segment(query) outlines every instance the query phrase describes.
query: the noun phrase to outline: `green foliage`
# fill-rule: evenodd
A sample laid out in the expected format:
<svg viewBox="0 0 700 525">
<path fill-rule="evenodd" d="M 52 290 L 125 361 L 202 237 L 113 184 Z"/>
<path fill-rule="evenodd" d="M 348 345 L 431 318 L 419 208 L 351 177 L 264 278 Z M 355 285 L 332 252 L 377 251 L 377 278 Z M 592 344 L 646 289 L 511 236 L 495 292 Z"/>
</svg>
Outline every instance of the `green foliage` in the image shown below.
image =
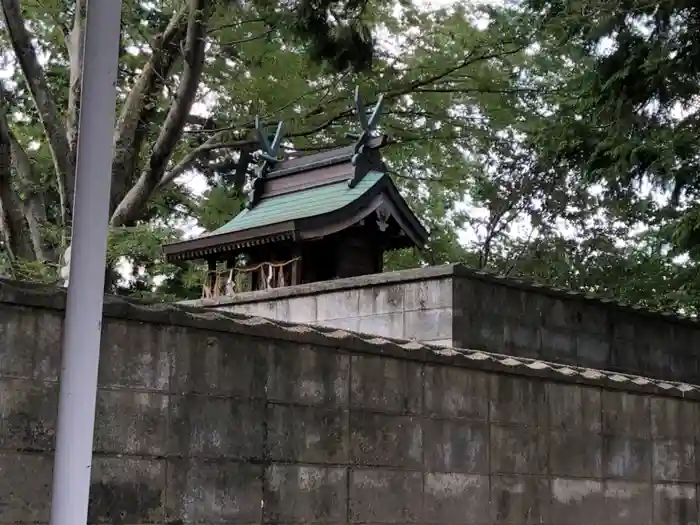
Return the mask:
<svg viewBox="0 0 700 525">
<path fill-rule="evenodd" d="M 697 98 L 700 93 L 700 47 L 697 43 L 700 27 L 700 8 L 692 2 L 681 0 L 651 2 L 635 0 L 604 2 L 593 0 L 571 3 L 546 0 L 529 0 L 528 8 L 542 18 L 543 30 L 540 44 L 543 50 L 556 48 L 578 67 L 555 80 L 559 90 L 557 96 L 547 99 L 552 110 L 549 142 L 539 136 L 538 145 L 551 164 L 577 171 L 588 180 L 602 182 L 609 194 L 628 201 L 644 195 L 640 188 L 653 187 L 664 206 L 662 219 L 681 211 L 697 197 L 700 184 Z"/>
<path fill-rule="evenodd" d="M 113 292 L 144 297 L 199 298 L 205 269 L 195 264 L 172 265 L 164 262 L 161 244 L 184 237 L 195 226 L 211 231 L 232 218 L 241 208 L 248 179 L 246 169 L 254 151 L 253 118 L 258 114 L 271 126 L 281 119 L 287 126 L 285 149 L 307 151 L 348 143 L 344 133 L 358 128 L 350 107 L 356 83 L 368 102 L 385 92 L 388 107 L 379 127 L 396 141 L 384 151 L 395 182 L 432 235 L 424 252 L 406 250 L 386 255 L 386 270 L 455 262 L 658 308 L 696 313 L 699 287 L 700 235 L 698 124 L 694 106 L 698 96 L 698 7 L 684 0 L 663 3 L 533 0 L 523 6 L 477 7 L 457 1 L 448 8 L 428 10 L 410 2 L 300 0 L 282 5 L 263 1 L 219 4 L 208 29 L 209 47 L 197 100 L 207 107 L 191 113 L 169 164 L 174 167 L 213 136 L 223 132 L 221 145 L 201 152 L 178 180 L 149 200 L 136 224 L 110 232 L 109 263 L 129 270 L 128 278 L 114 281 Z M 21 191 L 42 193 L 47 215 L 43 226 L 49 249 L 57 246 L 64 232 L 56 226 L 60 211 L 52 160 L 36 110 L 18 71 L 11 86 L 12 126 L 21 143 L 31 149 L 32 178 Z M 125 0 L 118 89 L 120 108 L 150 52 L 150 45 L 180 3 Z M 60 26 L 70 27 L 72 1 L 43 0 L 41 5 L 24 4 L 29 23 L 44 57 L 51 90 L 62 113 L 68 104 L 68 58 Z M 160 131 L 183 68 L 179 60 L 142 131 L 151 145 Z M 21 277 L 49 281 L 57 279 L 57 262 L 27 264 L 3 260 L 0 269 Z M 196 194 L 189 183 L 195 179 L 205 184 L 203 191 Z M 136 162 L 143 168 L 150 152 L 145 147 Z M 380 46 L 368 36 L 382 34 Z"/>
<path fill-rule="evenodd" d="M 11 260 L 5 251 L 0 250 L 0 277 L 51 284 L 56 284 L 60 283 L 60 278 L 57 265 L 48 265 L 42 262 L 19 259 Z"/>
<path fill-rule="evenodd" d="M 206 231 L 211 231 L 222 226 L 233 218 L 242 210 L 245 203 L 245 197 L 235 188 L 220 186 L 214 186 L 205 192 L 201 199 L 198 200 L 198 206 L 196 210 L 196 216 L 198 224 L 202 226 Z"/>
</svg>

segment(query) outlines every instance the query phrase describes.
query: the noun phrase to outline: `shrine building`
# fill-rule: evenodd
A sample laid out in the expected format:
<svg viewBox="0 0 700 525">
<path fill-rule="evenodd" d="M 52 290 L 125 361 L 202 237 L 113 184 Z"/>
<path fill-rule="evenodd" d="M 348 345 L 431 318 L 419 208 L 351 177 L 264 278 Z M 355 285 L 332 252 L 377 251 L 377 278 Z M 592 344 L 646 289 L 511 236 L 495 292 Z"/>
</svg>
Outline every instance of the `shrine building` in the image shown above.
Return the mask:
<svg viewBox="0 0 700 525">
<path fill-rule="evenodd" d="M 379 102 L 370 118 L 360 118 L 363 129 L 353 145 L 287 159 L 277 159 L 277 153 L 282 136 L 281 122 L 271 145 L 259 125 L 258 130 L 262 151 L 247 206 L 237 215 L 218 229 L 195 238 L 167 245 L 163 248 L 168 261 L 207 260 L 209 273 L 202 298 L 212 298 L 240 293 L 380 273 L 385 252 L 410 247 L 422 248 L 429 235 L 399 192 L 381 156 L 381 148 L 387 144 L 388 137 L 373 132 L 380 110 Z M 365 112 L 357 95 L 358 112 Z"/>
</svg>

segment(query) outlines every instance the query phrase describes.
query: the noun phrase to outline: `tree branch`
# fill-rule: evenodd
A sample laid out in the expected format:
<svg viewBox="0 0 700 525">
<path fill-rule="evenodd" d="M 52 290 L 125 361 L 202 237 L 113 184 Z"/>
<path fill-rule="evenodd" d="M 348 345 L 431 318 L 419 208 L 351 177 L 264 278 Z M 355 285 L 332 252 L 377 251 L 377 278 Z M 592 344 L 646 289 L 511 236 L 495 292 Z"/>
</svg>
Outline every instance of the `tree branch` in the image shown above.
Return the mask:
<svg viewBox="0 0 700 525">
<path fill-rule="evenodd" d="M 225 143 L 220 141 L 228 134 L 226 131 L 221 131 L 212 136 L 201 145 L 188 153 L 169 171 L 163 176 L 154 189 L 154 191 L 158 191 L 167 186 L 191 167 L 194 162 L 204 154 L 215 149 L 221 149 L 229 147 L 232 143 Z M 244 140 L 234 143 L 240 147 L 253 143 L 253 140 Z"/>
<path fill-rule="evenodd" d="M 173 66 L 179 57 L 182 44 L 186 36 L 188 20 L 187 9 L 184 8 L 174 13 L 163 33 L 155 37 L 152 43 L 152 54 L 137 78 L 124 103 L 115 128 L 115 151 L 113 163 L 113 180 L 111 194 L 111 209 L 114 210 L 127 193 L 133 182 L 133 172 L 144 140 L 147 134 L 142 128 L 148 126 L 157 107 L 156 101 Z"/>
<path fill-rule="evenodd" d="M 421 78 L 409 83 L 402 87 L 395 88 L 385 95 L 385 98 L 390 97 L 394 98 L 399 96 L 417 91 L 419 88 L 433 84 L 466 67 L 475 63 L 496 58 L 499 58 L 515 54 L 525 49 L 526 45 L 522 44 L 512 48 L 483 54 L 476 54 L 476 49 L 469 52 L 465 58 L 457 64 L 438 73 L 436 73 L 425 78 Z"/>
<path fill-rule="evenodd" d="M 265 18 L 253 18 L 253 19 L 238 21 L 233 23 L 223 24 L 216 27 L 210 28 L 206 33 L 210 34 L 227 29 L 239 27 L 246 24 L 253 23 L 265 22 Z"/>
<path fill-rule="evenodd" d="M 42 68 L 39 62 L 23 17 L 21 11 L 19 0 L 0 0 L 3 14 L 14 53 L 20 65 L 23 75 L 32 95 L 34 103 L 41 117 L 41 121 L 48 140 L 57 176 L 61 207 L 62 224 L 66 224 L 69 214 L 72 195 L 67 194 L 67 179 L 73 175 L 74 167 L 71 163 L 70 149 L 66 134 L 66 129 L 62 124 Z"/>
<path fill-rule="evenodd" d="M 83 46 L 87 4 L 87 0 L 75 0 L 73 26 L 67 38 L 69 62 L 69 81 L 68 102 L 66 122 L 66 136 L 70 153 L 70 164 L 75 167 L 77 152 L 78 128 L 80 109 L 80 104 L 82 81 Z M 74 173 L 69 173 L 66 179 L 66 190 L 68 195 L 72 197 L 74 188 Z"/>
<path fill-rule="evenodd" d="M 178 177 L 192 167 L 196 160 L 210 151 L 218 149 L 239 148 L 257 143 L 255 139 L 247 139 L 232 141 L 224 141 L 230 132 L 240 126 L 232 126 L 224 128 L 220 128 L 202 144 L 188 153 L 169 171 L 165 173 L 152 191 L 158 191 L 169 185 Z M 417 90 L 422 87 L 439 81 L 451 74 L 469 65 L 479 61 L 516 53 L 521 48 L 479 55 L 475 55 L 475 50 L 462 61 L 456 65 L 426 78 L 416 80 L 408 84 L 390 89 L 385 96 L 385 100 L 389 100 Z M 287 133 L 286 138 L 302 137 L 309 136 L 327 129 L 337 122 L 352 115 L 353 110 L 349 109 L 338 113 L 316 126 L 299 131 Z M 189 116 L 190 120 L 199 124 L 211 124 L 210 120 Z M 311 92 L 321 90 L 316 88 Z M 375 101 L 369 101 L 369 105 Z"/>
<path fill-rule="evenodd" d="M 220 131 L 208 139 L 200 146 L 191 151 L 176 165 L 169 172 L 165 173 L 154 189 L 159 190 L 173 182 L 173 180 L 188 170 L 195 161 L 206 152 L 218 149 L 238 148 L 248 146 L 252 144 L 257 144 L 257 139 L 245 139 L 236 141 L 226 142 L 221 141 L 227 136 L 228 131 Z M 286 134 L 286 138 L 303 137 L 308 136 L 319 132 L 326 129 L 339 120 L 346 118 L 351 114 L 351 110 L 347 110 L 336 115 L 328 119 L 321 124 L 305 130 Z"/>
<path fill-rule="evenodd" d="M 125 225 L 134 220 L 155 189 L 165 170 L 183 130 L 195 99 L 204 65 L 205 56 L 207 23 L 212 9 L 212 2 L 205 0 L 189 0 L 189 15 L 185 48 L 185 63 L 178 91 L 154 146 L 148 167 L 144 170 L 136 183 L 129 191 L 115 211 L 111 220 L 113 226 Z"/>
<path fill-rule="evenodd" d="M 202 144 L 188 153 L 169 171 L 164 174 L 154 190 L 160 190 L 171 183 L 190 168 L 195 161 L 203 155 L 210 151 L 218 149 L 229 149 L 245 147 L 253 144 L 257 144 L 257 139 L 246 139 L 234 141 L 224 141 L 230 131 L 228 127 L 219 131 L 210 137 Z M 285 134 L 286 138 L 296 138 L 309 136 L 324 130 L 330 127 L 338 121 L 349 117 L 353 111 L 349 109 L 341 112 L 327 119 L 319 125 L 300 131 Z M 406 142 L 419 139 L 406 138 L 403 142 Z M 429 140 L 434 140 L 436 137 L 430 137 Z"/>
<path fill-rule="evenodd" d="M 219 44 L 223 47 L 230 47 L 254 41 L 265 38 L 277 30 L 273 27 L 259 34 L 237 40 L 226 42 Z"/>
<path fill-rule="evenodd" d="M 455 87 L 422 87 L 415 90 L 414 92 L 423 93 L 471 93 L 494 94 L 509 94 L 532 93 L 551 94 L 556 91 L 546 91 L 535 88 L 515 88 L 509 89 L 479 88 L 474 88 L 454 86 Z"/>
<path fill-rule="evenodd" d="M 225 126 L 217 125 L 215 120 L 210 117 L 204 117 L 197 115 L 189 115 L 186 123 L 200 126 L 200 129 L 196 129 L 184 130 L 183 133 L 192 134 L 197 134 L 214 133 L 237 130 L 241 128 L 254 129 L 255 119 L 247 119 Z M 334 82 L 331 86 L 323 86 L 310 89 L 262 116 L 263 125 L 268 125 L 266 119 L 271 119 L 276 115 L 295 105 L 308 96 L 327 90 L 340 83 L 340 80 L 347 75 L 343 75 L 339 80 Z M 324 106 L 323 101 L 326 97 L 323 97 L 315 109 L 300 118 L 301 120 L 321 113 Z"/>
</svg>

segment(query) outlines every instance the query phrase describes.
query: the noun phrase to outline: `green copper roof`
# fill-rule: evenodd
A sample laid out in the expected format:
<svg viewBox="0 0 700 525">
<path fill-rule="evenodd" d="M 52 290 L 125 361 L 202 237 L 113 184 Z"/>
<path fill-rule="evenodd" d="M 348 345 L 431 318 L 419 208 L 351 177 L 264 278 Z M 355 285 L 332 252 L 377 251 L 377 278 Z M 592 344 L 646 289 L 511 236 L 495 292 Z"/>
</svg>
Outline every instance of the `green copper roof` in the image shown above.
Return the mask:
<svg viewBox="0 0 700 525">
<path fill-rule="evenodd" d="M 340 182 L 285 195 L 262 200 L 251 210 L 245 209 L 230 221 L 207 235 L 211 236 L 245 230 L 292 220 L 314 217 L 340 209 L 356 200 L 368 191 L 386 175 L 376 171 L 371 171 L 353 188 L 349 187 L 347 181 Z"/>
</svg>

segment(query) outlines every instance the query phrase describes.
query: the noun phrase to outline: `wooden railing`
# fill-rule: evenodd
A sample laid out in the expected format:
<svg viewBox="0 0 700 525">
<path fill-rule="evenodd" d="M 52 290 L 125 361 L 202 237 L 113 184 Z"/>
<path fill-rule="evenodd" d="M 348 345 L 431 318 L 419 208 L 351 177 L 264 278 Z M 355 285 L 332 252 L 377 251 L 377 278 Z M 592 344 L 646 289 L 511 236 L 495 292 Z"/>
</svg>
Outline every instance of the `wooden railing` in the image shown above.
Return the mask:
<svg viewBox="0 0 700 525">
<path fill-rule="evenodd" d="M 241 266 L 221 271 L 209 271 L 203 284 L 202 299 L 212 299 L 222 297 L 231 297 L 238 293 L 246 292 L 254 290 L 264 290 L 284 287 L 298 283 L 298 265 L 300 257 L 283 262 L 265 262 L 246 267 Z"/>
</svg>

